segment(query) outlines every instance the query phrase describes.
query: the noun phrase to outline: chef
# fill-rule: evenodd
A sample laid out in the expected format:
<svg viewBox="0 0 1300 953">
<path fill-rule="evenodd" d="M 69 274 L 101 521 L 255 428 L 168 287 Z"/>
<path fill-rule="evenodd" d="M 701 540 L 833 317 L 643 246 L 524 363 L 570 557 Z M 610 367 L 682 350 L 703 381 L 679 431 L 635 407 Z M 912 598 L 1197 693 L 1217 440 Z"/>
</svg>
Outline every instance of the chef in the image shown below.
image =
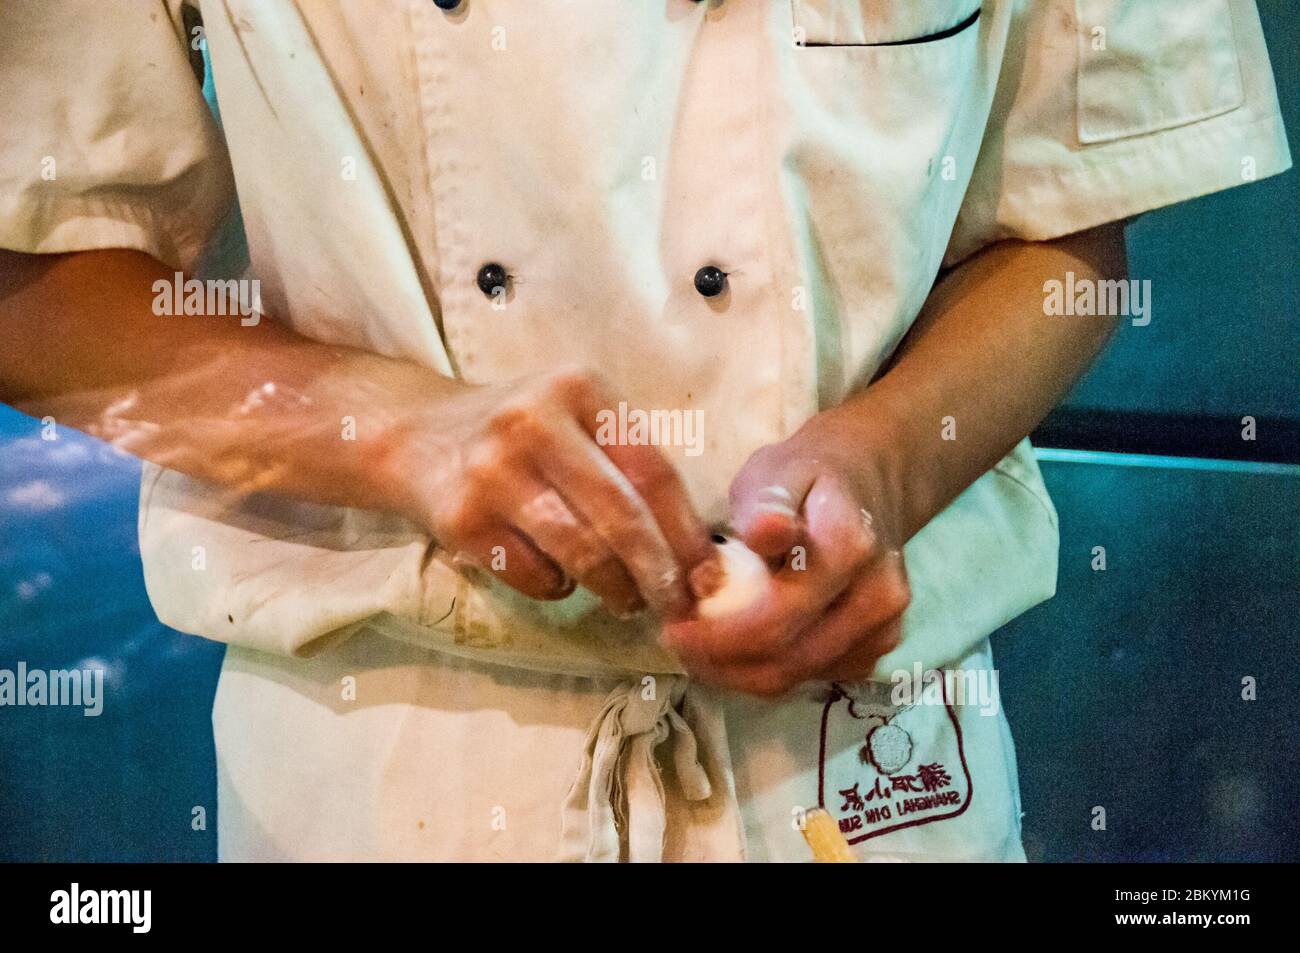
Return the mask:
<svg viewBox="0 0 1300 953">
<path fill-rule="evenodd" d="M 824 806 L 861 860 L 1023 860 L 1015 753 L 997 699 L 958 697 L 953 684 L 997 685 L 989 633 L 1055 592 L 1057 519 L 1025 437 L 1091 361 L 1120 316 L 1046 315 L 1044 283 L 1124 279 L 1122 221 L 1141 212 L 1283 171 L 1290 163 L 1257 12 L 1249 0 L 669 0 L 518 3 L 507 0 L 112 0 L 10 0 L 0 41 L 0 247 L 4 247 L 0 399 L 93 433 L 144 458 L 139 538 L 149 593 L 162 622 L 229 645 L 214 705 L 222 859 L 800 860 L 804 811 Z M 178 274 L 252 281 L 264 320 L 154 314 L 155 286 Z M 597 417 L 627 412 L 690 415 L 696 440 L 598 438 Z M 249 258 L 237 272 L 210 254 L 236 194 Z M 217 124 L 200 90 L 205 43 L 221 115 Z"/>
</svg>

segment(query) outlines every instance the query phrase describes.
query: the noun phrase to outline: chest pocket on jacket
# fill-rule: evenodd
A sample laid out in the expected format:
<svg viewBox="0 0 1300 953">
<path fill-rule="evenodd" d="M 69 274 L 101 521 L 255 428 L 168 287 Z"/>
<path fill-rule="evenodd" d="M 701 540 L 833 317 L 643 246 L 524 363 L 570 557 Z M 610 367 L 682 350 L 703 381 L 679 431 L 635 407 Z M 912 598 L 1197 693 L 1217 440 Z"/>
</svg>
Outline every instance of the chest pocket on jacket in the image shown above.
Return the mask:
<svg viewBox="0 0 1300 953">
<path fill-rule="evenodd" d="M 815 0 L 791 0 L 795 43 L 804 46 L 885 46 L 921 44 L 941 41 L 973 27 L 980 17 L 981 0 Z"/>
<path fill-rule="evenodd" d="M 1121 3 L 1116 0 L 1075 0 L 1078 43 L 1078 133 L 1081 144 L 1099 143 L 1163 130 L 1228 112 L 1244 103 L 1244 91 L 1227 0 L 1144 0 L 1140 3 Z"/>
</svg>

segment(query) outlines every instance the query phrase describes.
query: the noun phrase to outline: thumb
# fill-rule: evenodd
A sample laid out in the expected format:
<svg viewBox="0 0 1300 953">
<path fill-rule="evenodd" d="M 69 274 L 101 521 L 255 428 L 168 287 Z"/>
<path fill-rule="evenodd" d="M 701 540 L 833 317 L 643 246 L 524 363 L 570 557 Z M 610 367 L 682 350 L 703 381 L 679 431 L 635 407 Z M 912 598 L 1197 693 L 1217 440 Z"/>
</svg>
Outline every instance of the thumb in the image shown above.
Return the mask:
<svg viewBox="0 0 1300 953">
<path fill-rule="evenodd" d="M 742 474 L 732 490 L 732 521 L 735 532 L 749 548 L 765 558 L 774 559 L 783 557 L 802 539 L 804 528 L 800 510 L 812 479 L 788 470 L 784 473 Z"/>
</svg>

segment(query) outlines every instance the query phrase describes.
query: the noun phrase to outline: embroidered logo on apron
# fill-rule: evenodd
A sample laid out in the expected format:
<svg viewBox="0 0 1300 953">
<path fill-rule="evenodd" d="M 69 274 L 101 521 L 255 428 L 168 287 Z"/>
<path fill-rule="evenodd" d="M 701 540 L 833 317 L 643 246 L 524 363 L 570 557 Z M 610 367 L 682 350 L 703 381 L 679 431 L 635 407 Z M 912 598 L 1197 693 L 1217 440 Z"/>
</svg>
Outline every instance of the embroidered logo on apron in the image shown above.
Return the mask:
<svg viewBox="0 0 1300 953">
<path fill-rule="evenodd" d="M 872 682 L 853 686 L 853 694 L 835 683 L 822 711 L 819 764 L 819 805 L 832 814 L 850 845 L 894 831 L 956 817 L 969 807 L 973 791 L 957 716 L 944 689 L 943 705 L 917 704 L 899 707 L 890 702 L 890 684 Z"/>
</svg>

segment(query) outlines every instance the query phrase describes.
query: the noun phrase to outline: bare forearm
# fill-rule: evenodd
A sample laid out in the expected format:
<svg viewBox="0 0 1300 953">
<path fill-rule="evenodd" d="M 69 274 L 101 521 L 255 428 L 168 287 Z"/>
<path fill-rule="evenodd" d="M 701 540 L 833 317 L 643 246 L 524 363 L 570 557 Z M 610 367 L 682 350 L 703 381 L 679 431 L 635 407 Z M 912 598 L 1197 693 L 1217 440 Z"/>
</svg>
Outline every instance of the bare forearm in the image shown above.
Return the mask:
<svg viewBox="0 0 1300 953">
<path fill-rule="evenodd" d="M 43 258 L 0 253 L 0 323 L 8 338 L 0 359 L 0 398 L 30 413 L 88 431 L 137 455 L 241 494 L 265 490 L 316 502 L 399 512 L 427 531 L 445 550 L 499 571 L 502 581 L 535 598 L 560 598 L 581 582 L 621 615 L 648 605 L 668 616 L 683 615 L 692 603 L 686 575 L 715 552 L 672 466 L 652 446 L 600 447 L 594 439 L 595 409 L 611 405 L 611 397 L 593 375 L 567 369 L 487 386 L 462 385 L 415 364 L 311 341 L 266 320 L 248 327 L 235 318 L 154 315 L 154 282 L 174 278 L 163 265 L 139 253 L 116 251 Z"/>
<path fill-rule="evenodd" d="M 431 397 L 455 385 L 424 368 L 362 352 L 313 342 L 267 320 L 247 327 L 236 317 L 155 315 L 153 282 L 173 280 L 173 273 L 158 261 L 138 252 L 116 250 L 57 256 L 26 256 L 0 251 L 0 323 L 7 343 L 0 355 L 0 399 L 38 417 L 51 416 L 59 423 L 86 430 L 142 457 L 239 492 L 274 490 L 317 502 L 370 507 L 383 505 L 376 466 L 390 427 L 393 401 L 379 399 L 380 393 L 423 391 Z"/>
<path fill-rule="evenodd" d="M 812 422 L 812 427 L 837 431 L 848 445 L 862 447 L 877 468 L 887 496 L 897 501 L 900 530 L 908 539 L 1036 426 L 1097 356 L 1116 324 L 1114 316 L 1076 317 L 1047 316 L 1044 312 L 1044 282 L 1073 270 L 1077 280 L 1122 278 L 1126 274 L 1122 226 L 1116 224 L 1046 243 L 1005 242 L 989 248 L 950 272 L 937 286 L 886 373 L 858 395 Z"/>
</svg>

